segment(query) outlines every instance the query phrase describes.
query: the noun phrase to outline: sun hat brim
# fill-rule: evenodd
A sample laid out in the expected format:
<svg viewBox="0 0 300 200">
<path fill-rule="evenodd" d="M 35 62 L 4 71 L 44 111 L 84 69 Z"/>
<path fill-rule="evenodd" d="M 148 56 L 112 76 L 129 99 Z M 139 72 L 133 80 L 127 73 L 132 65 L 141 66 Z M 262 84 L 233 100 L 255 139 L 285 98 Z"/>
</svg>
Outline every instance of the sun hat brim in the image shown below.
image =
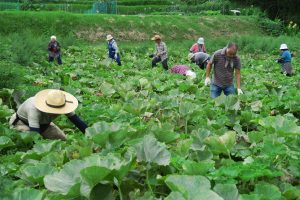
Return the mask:
<svg viewBox="0 0 300 200">
<path fill-rule="evenodd" d="M 112 39 L 113 39 L 112 35 L 110 38 L 109 36 L 106 40 L 108 41 Z"/>
<path fill-rule="evenodd" d="M 46 104 L 46 98 L 48 93 L 54 89 L 45 89 L 47 90 L 43 90 L 37 93 L 34 98 L 34 104 L 37 109 L 45 113 L 56 114 L 67 114 L 72 112 L 75 111 L 78 106 L 78 100 L 72 95 L 66 92 L 62 91 L 64 94 L 66 98 L 66 101 L 68 101 L 63 107 L 57 108 L 51 107 Z"/>
</svg>

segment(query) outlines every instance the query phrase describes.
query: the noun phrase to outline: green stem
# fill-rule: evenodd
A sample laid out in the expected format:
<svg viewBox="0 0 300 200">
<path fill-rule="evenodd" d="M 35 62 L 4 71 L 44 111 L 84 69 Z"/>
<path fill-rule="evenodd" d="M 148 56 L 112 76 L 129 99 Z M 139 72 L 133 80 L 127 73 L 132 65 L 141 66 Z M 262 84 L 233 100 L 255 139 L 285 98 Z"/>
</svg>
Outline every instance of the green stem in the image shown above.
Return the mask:
<svg viewBox="0 0 300 200">
<path fill-rule="evenodd" d="M 119 181 L 118 185 L 118 189 L 120 198 L 120 200 L 123 200 L 123 195 L 121 189 L 121 184 L 120 186 L 121 183 Z"/>
<path fill-rule="evenodd" d="M 149 181 L 149 169 L 147 169 L 146 174 L 146 182 L 148 187 L 151 192 L 152 196 L 154 194 L 150 184 Z"/>
</svg>

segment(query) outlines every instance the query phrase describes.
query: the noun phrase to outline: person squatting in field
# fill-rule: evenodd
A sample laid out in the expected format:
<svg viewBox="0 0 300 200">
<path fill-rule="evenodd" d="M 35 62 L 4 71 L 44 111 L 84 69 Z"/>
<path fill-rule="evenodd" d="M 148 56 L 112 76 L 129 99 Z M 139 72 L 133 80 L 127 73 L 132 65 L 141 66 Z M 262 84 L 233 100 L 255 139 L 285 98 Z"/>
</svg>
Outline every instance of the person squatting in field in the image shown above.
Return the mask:
<svg viewBox="0 0 300 200">
<path fill-rule="evenodd" d="M 112 35 L 107 35 L 106 41 L 107 39 L 108 43 L 108 57 L 116 61 L 119 66 L 121 66 L 121 61 L 120 56 L 119 49 L 116 42 L 113 37 Z"/>
<path fill-rule="evenodd" d="M 281 44 L 280 48 L 281 52 L 280 57 L 281 58 L 277 59 L 277 63 L 280 63 L 282 67 L 281 66 L 282 73 L 286 75 L 287 76 L 292 76 L 292 65 L 291 63 L 292 59 L 292 55 L 288 48 L 289 47 L 285 44 Z"/>
<path fill-rule="evenodd" d="M 60 47 L 61 49 L 59 42 L 57 40 L 56 36 L 51 36 L 50 39 L 50 41 L 48 45 L 48 60 L 49 62 L 53 62 L 56 58 L 58 63 L 60 66 L 62 63 L 60 51 Z"/>
<path fill-rule="evenodd" d="M 47 89 L 39 92 L 33 97 L 28 98 L 23 104 L 21 104 L 16 113 L 12 115 L 9 122 L 12 127 L 20 131 L 32 131 L 37 132 L 47 139 L 58 139 L 65 140 L 66 136 L 63 131 L 52 122 L 56 118 L 61 114 L 65 114 L 74 125 L 84 134 L 87 127 L 88 127 L 74 112 L 78 105 L 78 100 L 72 95 L 66 92 L 59 90 L 51 89 Z"/>
<path fill-rule="evenodd" d="M 197 42 L 198 43 L 193 44 L 189 51 L 191 53 L 195 53 L 202 52 L 206 53 L 206 48 L 204 42 L 204 38 L 200 37 Z"/>
<path fill-rule="evenodd" d="M 196 73 L 191 70 L 190 69 L 188 66 L 184 65 L 177 65 L 173 66 L 170 70 L 171 73 L 180 74 L 187 77 L 187 78 L 192 79 L 196 78 Z"/>
<path fill-rule="evenodd" d="M 162 41 L 160 35 L 155 35 L 151 40 L 155 41 L 156 45 L 156 52 L 150 56 L 152 59 L 152 67 L 156 67 L 157 65 L 157 63 L 161 62 L 164 69 L 167 70 L 168 70 L 168 58 L 167 47 L 165 43 L 163 42 Z"/>
<path fill-rule="evenodd" d="M 207 65 L 206 71 L 206 75 L 205 84 L 206 86 L 210 85 L 211 89 L 211 98 L 215 98 L 221 95 L 222 91 L 227 95 L 234 94 L 235 90 L 233 82 L 234 76 L 234 71 L 236 76 L 237 88 L 238 95 L 243 94 L 241 87 L 241 74 L 240 72 L 241 68 L 241 64 L 239 56 L 237 54 L 238 48 L 237 44 L 233 43 L 229 43 L 226 47 L 215 52 L 210 60 Z M 211 84 L 210 74 L 212 66 L 214 66 L 213 80 Z"/>
<path fill-rule="evenodd" d="M 200 67 L 198 68 L 205 69 L 210 59 L 210 55 L 206 53 L 202 52 L 199 52 L 195 53 L 189 53 L 188 55 L 188 59 L 193 63 L 194 63 Z"/>
</svg>

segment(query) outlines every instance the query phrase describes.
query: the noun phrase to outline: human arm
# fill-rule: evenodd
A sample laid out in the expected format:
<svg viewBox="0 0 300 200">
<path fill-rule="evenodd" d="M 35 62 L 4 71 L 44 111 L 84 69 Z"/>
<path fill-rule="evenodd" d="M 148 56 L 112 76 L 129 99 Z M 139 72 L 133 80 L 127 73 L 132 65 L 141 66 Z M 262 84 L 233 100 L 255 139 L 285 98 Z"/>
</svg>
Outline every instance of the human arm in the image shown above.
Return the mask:
<svg viewBox="0 0 300 200">
<path fill-rule="evenodd" d="M 86 128 L 88 127 L 84 121 L 82 121 L 75 113 L 72 115 L 68 115 L 69 120 L 83 133 L 85 133 Z"/>
<path fill-rule="evenodd" d="M 237 69 L 235 69 L 236 78 L 237 88 L 240 89 L 241 89 L 241 76 L 240 69 L 235 68 Z"/>
<path fill-rule="evenodd" d="M 209 85 L 211 83 L 210 78 L 210 74 L 212 66 L 212 62 L 210 62 L 212 61 L 208 62 L 206 69 L 206 73 L 205 86 Z"/>
</svg>

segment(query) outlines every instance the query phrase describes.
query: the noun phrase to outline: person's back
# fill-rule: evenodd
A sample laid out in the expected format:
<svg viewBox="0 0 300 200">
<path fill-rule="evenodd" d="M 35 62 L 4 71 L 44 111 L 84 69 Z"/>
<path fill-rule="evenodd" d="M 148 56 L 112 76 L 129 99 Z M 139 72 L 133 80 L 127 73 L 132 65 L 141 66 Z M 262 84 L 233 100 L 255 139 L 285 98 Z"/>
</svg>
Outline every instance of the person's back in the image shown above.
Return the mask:
<svg viewBox="0 0 300 200">
<path fill-rule="evenodd" d="M 184 65 L 176 65 L 172 67 L 170 71 L 171 71 L 171 73 L 181 74 L 182 75 L 186 75 L 186 73 L 189 69 L 190 70 L 188 66 Z"/>
</svg>

